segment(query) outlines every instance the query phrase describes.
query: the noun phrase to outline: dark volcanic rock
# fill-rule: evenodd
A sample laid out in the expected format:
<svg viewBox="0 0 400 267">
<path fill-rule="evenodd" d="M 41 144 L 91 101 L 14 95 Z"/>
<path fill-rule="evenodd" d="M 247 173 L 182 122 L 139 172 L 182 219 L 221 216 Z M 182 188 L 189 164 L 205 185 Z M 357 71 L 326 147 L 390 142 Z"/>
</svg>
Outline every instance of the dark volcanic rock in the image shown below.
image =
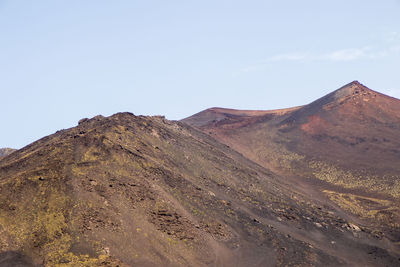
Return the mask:
<svg viewBox="0 0 400 267">
<path fill-rule="evenodd" d="M 38 265 L 33 264 L 31 259 L 28 257 L 17 252 L 11 251 L 7 251 L 5 252 L 1 252 L 0 255 L 0 267 L 35 267 Z"/>
</svg>

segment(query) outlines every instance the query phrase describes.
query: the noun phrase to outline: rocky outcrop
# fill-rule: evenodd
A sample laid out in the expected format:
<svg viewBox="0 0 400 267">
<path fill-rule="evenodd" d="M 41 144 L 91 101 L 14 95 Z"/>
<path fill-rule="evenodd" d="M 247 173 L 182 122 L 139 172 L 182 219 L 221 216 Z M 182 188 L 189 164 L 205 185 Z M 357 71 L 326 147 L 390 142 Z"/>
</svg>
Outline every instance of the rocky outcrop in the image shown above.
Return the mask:
<svg viewBox="0 0 400 267">
<path fill-rule="evenodd" d="M 17 149 L 7 148 L 0 148 L 0 157 L 6 156 L 10 154 L 16 150 Z"/>
</svg>

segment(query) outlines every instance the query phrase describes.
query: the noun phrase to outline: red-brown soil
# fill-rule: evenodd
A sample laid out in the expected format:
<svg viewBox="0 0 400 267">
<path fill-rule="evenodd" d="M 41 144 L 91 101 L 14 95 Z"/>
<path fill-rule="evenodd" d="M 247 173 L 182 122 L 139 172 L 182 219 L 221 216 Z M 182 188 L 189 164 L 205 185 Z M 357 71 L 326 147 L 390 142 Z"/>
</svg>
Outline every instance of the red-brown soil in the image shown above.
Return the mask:
<svg viewBox="0 0 400 267">
<path fill-rule="evenodd" d="M 378 228 L 382 227 L 389 233 L 400 230 L 400 100 L 376 92 L 355 81 L 307 105 L 289 109 L 266 111 L 245 111 L 217 108 L 208 109 L 183 120 L 182 121 L 199 129 L 232 148 L 253 161 L 281 175 L 282 181 L 290 184 L 298 190 L 333 207 L 343 216 L 352 216 L 353 220 L 370 224 Z"/>
</svg>

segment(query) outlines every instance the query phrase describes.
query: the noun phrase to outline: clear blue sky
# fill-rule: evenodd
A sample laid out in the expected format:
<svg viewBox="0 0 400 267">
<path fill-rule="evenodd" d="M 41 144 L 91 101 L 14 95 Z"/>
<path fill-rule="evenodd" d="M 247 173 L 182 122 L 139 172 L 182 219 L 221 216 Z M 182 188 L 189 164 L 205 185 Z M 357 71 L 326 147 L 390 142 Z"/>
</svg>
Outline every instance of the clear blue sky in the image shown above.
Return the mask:
<svg viewBox="0 0 400 267">
<path fill-rule="evenodd" d="M 0 0 L 0 109 L 1 113 L 0 147 L 20 148 L 59 129 L 73 127 L 79 119 L 100 114 L 107 116 L 120 111 L 129 111 L 135 114 L 152 115 L 161 114 L 170 119 L 180 119 L 212 106 L 246 109 L 275 109 L 305 104 L 353 80 L 358 80 L 372 89 L 400 98 L 400 1 L 388 0 L 274 1 L 230 0 L 132 1 L 25 0 Z"/>
</svg>

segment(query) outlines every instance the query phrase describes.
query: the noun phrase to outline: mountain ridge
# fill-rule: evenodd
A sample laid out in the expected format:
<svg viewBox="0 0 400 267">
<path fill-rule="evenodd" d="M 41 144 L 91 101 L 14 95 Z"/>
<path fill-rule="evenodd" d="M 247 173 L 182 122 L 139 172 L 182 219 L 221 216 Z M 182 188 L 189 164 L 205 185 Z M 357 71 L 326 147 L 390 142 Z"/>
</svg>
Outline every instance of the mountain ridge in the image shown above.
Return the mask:
<svg viewBox="0 0 400 267">
<path fill-rule="evenodd" d="M 251 117 L 267 115 L 282 115 L 312 106 L 317 106 L 318 109 L 322 108 L 327 105 L 326 109 L 332 108 L 333 106 L 342 105 L 345 101 L 356 98 L 369 97 L 374 97 L 378 96 L 387 99 L 394 100 L 398 100 L 398 99 L 373 90 L 362 84 L 356 80 L 349 83 L 306 105 L 292 107 L 279 109 L 265 110 L 247 110 L 217 107 L 208 108 L 193 115 L 181 120 L 182 121 L 196 127 L 202 127 L 214 121 L 215 122 L 223 119 L 224 118 L 223 114 L 237 116 L 246 116 Z M 209 115 L 206 117 L 211 117 L 206 121 L 202 121 L 197 118 L 193 120 L 194 116 L 198 117 L 206 113 L 214 114 L 215 118 Z M 362 101 L 369 102 L 368 98 L 366 98 Z"/>
<path fill-rule="evenodd" d="M 344 209 L 364 219 L 377 223 L 382 223 L 390 227 L 398 228 L 400 217 L 399 203 L 400 191 L 400 126 L 400 100 L 376 92 L 358 82 L 354 81 L 308 104 L 294 109 L 283 114 L 267 114 L 259 116 L 240 115 L 240 112 L 230 112 L 230 114 L 213 114 L 203 111 L 183 120 L 243 154 L 248 158 L 305 188 L 313 188 L 325 195 L 332 201 Z M 374 199 L 375 207 L 369 206 L 368 198 Z M 221 116 L 220 120 L 214 120 L 214 116 Z"/>
</svg>

